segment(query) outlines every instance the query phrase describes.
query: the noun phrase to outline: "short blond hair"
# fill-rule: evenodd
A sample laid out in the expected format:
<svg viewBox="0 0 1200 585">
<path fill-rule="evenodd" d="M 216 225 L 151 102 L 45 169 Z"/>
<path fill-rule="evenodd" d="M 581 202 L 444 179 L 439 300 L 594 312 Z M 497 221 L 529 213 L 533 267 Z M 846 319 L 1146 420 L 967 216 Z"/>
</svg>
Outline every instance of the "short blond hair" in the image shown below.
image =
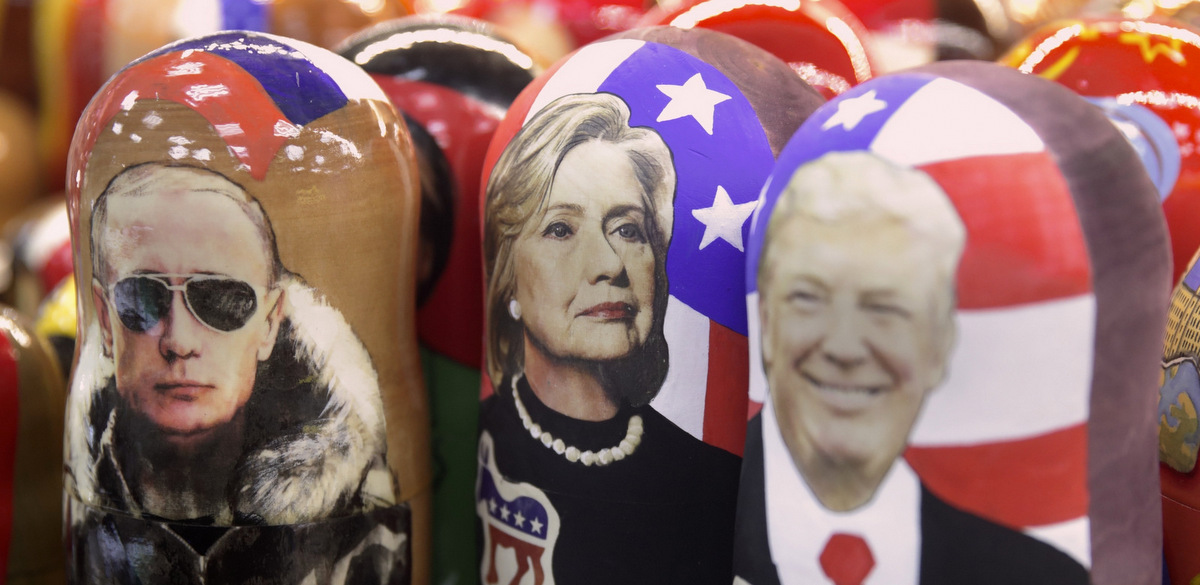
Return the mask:
<svg viewBox="0 0 1200 585">
<path fill-rule="evenodd" d="M 942 252 L 938 267 L 941 274 L 953 277 L 965 246 L 966 230 L 954 206 L 942 188 L 925 173 L 915 169 L 902 167 L 866 151 L 830 153 L 803 165 L 790 177 L 769 218 L 764 236 L 758 269 L 758 285 L 762 287 L 766 268 L 772 255 L 772 234 L 794 217 L 804 217 L 813 221 L 827 224 L 876 218 L 897 220 L 913 234 Z"/>
</svg>

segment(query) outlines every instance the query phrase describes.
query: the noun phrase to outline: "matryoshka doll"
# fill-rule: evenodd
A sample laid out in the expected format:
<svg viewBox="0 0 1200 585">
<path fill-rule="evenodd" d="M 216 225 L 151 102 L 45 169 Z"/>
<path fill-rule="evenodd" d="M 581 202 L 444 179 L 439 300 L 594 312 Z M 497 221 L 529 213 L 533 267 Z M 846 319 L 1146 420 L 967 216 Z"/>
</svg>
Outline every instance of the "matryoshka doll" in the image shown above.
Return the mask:
<svg viewBox="0 0 1200 585">
<path fill-rule="evenodd" d="M 1200 228 L 1194 224 L 1200 210 L 1200 152 L 1197 148 L 1200 131 L 1200 78 L 1193 69 L 1200 65 L 1200 33 L 1178 22 L 1136 20 L 1118 17 L 1058 21 L 1038 29 L 999 61 L 1005 65 L 1060 83 L 1104 109 L 1135 146 L 1158 190 L 1170 233 L 1174 263 L 1171 282 L 1177 282 L 1200 245 Z"/>
<path fill-rule="evenodd" d="M 830 98 L 871 77 L 873 73 L 870 58 L 864 45 L 869 33 L 859 20 L 837 0 L 801 1 L 790 3 L 766 3 L 756 0 L 729 2 L 725 0 L 705 0 L 698 2 L 688 2 L 671 10 L 660 8 L 653 9 L 640 21 L 639 26 L 667 25 L 682 28 L 699 27 L 729 34 L 756 45 L 785 61 L 801 78 L 825 97 Z"/>
<path fill-rule="evenodd" d="M 375 83 L 352 63 L 307 43 L 263 34 L 233 31 L 181 41 L 144 56 L 115 75 L 92 101 L 73 141 L 68 192 L 79 304 L 79 349 L 67 403 L 66 532 L 70 578 L 80 583 L 427 583 L 429 463 L 428 418 L 413 324 L 418 192 L 412 148 L 402 120 Z"/>
<path fill-rule="evenodd" d="M 69 275 L 51 291 L 39 306 L 34 323 L 36 333 L 44 339 L 54 351 L 64 379 L 69 379 L 74 356 L 78 326 L 76 290 L 73 273 Z"/>
<path fill-rule="evenodd" d="M 327 1 L 323 0 L 38 0 L 34 14 L 34 44 L 36 48 L 39 91 L 39 146 L 48 171 L 44 180 L 48 189 L 61 189 L 71 133 L 89 100 L 108 78 L 131 61 L 159 47 L 183 38 L 225 30 L 249 30 L 276 34 L 331 48 L 365 26 L 410 13 L 398 0 Z"/>
<path fill-rule="evenodd" d="M 365 69 L 406 117 L 421 168 L 422 203 L 417 288 L 417 332 L 421 347 L 423 373 L 430 400 L 434 465 L 434 526 L 433 567 L 435 583 L 461 583 L 475 580 L 477 552 L 469 543 L 476 537 L 473 496 L 483 330 L 480 229 L 480 177 L 488 145 L 507 108 L 537 72 L 532 58 L 495 32 L 494 27 L 483 21 L 448 15 L 423 15 L 394 20 L 367 29 L 349 39 L 339 52 Z"/>
<path fill-rule="evenodd" d="M 35 332 L 26 317 L 9 307 L 0 304 L 0 581 L 13 585 L 57 585 L 65 582 L 61 553 L 62 483 L 62 455 L 61 444 L 65 387 L 53 352 Z"/>
<path fill-rule="evenodd" d="M 729 583 L 733 511 L 746 417 L 746 325 L 740 278 L 745 236 L 758 192 L 780 146 L 821 99 L 781 61 L 737 38 L 710 31 L 662 27 L 632 31 L 583 47 L 533 82 L 514 103 L 489 148 L 483 206 L 487 360 L 480 425 L 477 503 L 483 539 L 482 583 Z"/>
<path fill-rule="evenodd" d="M 748 432 L 739 503 L 734 582 L 947 585 L 966 583 L 1160 584 L 1161 568 L 1153 398 L 1144 391 L 1153 384 L 1169 267 L 1167 241 L 1154 188 L 1132 147 L 1101 112 L 1059 85 L 986 62 L 938 63 L 873 79 L 832 100 L 811 116 L 786 147 L 764 191 L 748 242 L 746 279 L 752 336 L 752 399 L 763 403 Z"/>
<path fill-rule="evenodd" d="M 8 303 L 24 314 L 33 316 L 42 301 L 54 287 L 72 272 L 73 266 L 69 224 L 65 200 L 47 196 L 29 206 L 9 224 L 5 240 L 12 253 L 11 266 L 11 285 L 6 294 Z"/>
<path fill-rule="evenodd" d="M 1194 472 L 1198 439 L 1195 405 L 1200 401 L 1200 387 L 1196 367 L 1199 346 L 1194 338 L 1196 289 L 1200 282 L 1191 263 L 1200 245 L 1200 231 L 1195 224 L 1196 213 L 1200 213 L 1200 154 L 1197 150 L 1197 138 L 1200 134 L 1200 83 L 1192 69 L 1200 59 L 1200 38 L 1194 29 L 1178 22 L 1111 17 L 1055 22 L 1035 32 L 1001 61 L 1013 67 L 1063 84 L 1100 106 L 1133 143 L 1158 190 L 1171 239 L 1174 264 L 1172 282 L 1178 283 L 1171 297 L 1168 324 L 1161 357 L 1162 375 L 1158 393 L 1149 393 L 1159 401 L 1158 409 L 1165 557 L 1168 571 L 1174 582 L 1189 583 L 1200 571 L 1194 552 L 1200 541 L 1200 514 L 1196 513 L 1198 485 Z"/>
</svg>

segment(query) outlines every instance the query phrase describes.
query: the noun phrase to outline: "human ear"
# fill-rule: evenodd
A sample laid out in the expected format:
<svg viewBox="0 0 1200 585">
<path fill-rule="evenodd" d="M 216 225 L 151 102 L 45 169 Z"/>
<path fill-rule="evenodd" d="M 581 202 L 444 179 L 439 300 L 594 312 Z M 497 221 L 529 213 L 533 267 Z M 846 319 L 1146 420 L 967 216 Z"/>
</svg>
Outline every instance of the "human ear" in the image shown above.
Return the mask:
<svg viewBox="0 0 1200 585">
<path fill-rule="evenodd" d="M 264 303 L 270 307 L 266 315 L 266 330 L 257 350 L 257 360 L 261 362 L 269 358 L 274 348 L 282 315 L 286 292 L 281 288 L 271 291 L 267 295 Z"/>
<path fill-rule="evenodd" d="M 93 305 L 100 325 L 103 342 L 103 351 L 105 356 L 112 357 L 113 353 L 112 348 L 113 338 L 110 317 L 108 310 L 107 296 L 103 286 L 98 280 L 93 279 L 92 288 Z"/>
</svg>

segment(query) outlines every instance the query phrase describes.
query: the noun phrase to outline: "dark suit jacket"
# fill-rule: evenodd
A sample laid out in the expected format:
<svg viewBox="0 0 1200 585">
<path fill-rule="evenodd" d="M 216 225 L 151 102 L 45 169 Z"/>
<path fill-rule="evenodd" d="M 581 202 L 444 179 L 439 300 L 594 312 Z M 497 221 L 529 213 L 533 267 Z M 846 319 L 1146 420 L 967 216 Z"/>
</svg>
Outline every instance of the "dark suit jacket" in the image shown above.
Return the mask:
<svg viewBox="0 0 1200 585">
<path fill-rule="evenodd" d="M 1080 564 L 1051 545 L 956 508 L 940 499 L 922 485 L 920 518 L 922 538 L 919 585 L 1086 585 L 1089 581 L 1088 573 Z M 778 585 L 780 581 L 777 570 L 770 556 L 766 526 L 764 464 L 761 414 L 749 423 L 735 530 L 734 572 L 752 585 Z"/>
</svg>

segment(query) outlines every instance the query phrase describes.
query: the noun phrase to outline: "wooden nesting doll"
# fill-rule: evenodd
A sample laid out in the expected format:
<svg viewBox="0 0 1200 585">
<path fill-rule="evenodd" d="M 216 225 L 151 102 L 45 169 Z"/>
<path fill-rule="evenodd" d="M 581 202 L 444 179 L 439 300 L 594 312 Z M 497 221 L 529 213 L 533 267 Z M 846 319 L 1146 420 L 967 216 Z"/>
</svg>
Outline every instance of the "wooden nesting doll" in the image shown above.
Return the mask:
<svg viewBox="0 0 1200 585">
<path fill-rule="evenodd" d="M 62 483 L 62 437 L 65 388 L 54 353 L 35 332 L 26 317 L 9 307 L 0 304 L 0 581 L 13 585 L 55 585 L 65 583 L 61 553 Z"/>
<path fill-rule="evenodd" d="M 1200 245 L 1200 226 L 1195 222 L 1200 213 L 1200 153 L 1197 149 L 1197 137 L 1200 133 L 1200 76 L 1194 68 L 1200 67 L 1200 35 L 1197 30 L 1177 22 L 1131 20 L 1120 16 L 1054 22 L 1034 32 L 1000 60 L 1003 64 L 1061 83 L 1101 107 L 1134 144 L 1158 190 L 1169 228 L 1174 264 L 1171 283 L 1177 282 Z"/>
<path fill-rule="evenodd" d="M 34 19 L 40 101 L 39 145 L 47 167 L 47 189 L 62 189 L 67 152 L 76 123 L 91 97 L 111 75 L 134 59 L 168 43 L 191 36 L 225 30 L 249 30 L 279 34 L 330 49 L 364 26 L 409 13 L 397 0 L 39 0 Z"/>
<path fill-rule="evenodd" d="M 74 275 L 69 273 L 46 297 L 38 309 L 34 323 L 37 334 L 47 341 L 56 355 L 64 380 L 68 380 L 74 356 L 78 326 L 77 302 Z"/>
<path fill-rule="evenodd" d="M 663 27 L 626 32 L 582 48 L 533 82 L 511 107 L 488 152 L 483 213 L 487 352 L 478 457 L 477 511 L 483 536 L 481 575 L 484 583 L 729 583 L 733 512 L 746 418 L 747 339 L 741 280 L 745 234 L 758 192 L 779 148 L 822 99 L 781 61 L 744 41 L 717 32 Z"/>
<path fill-rule="evenodd" d="M 754 369 L 750 395 L 763 406 L 748 430 L 738 512 L 735 583 L 944 584 L 968 583 L 1157 584 L 1162 580 L 1153 398 L 1146 393 L 1166 314 L 1167 242 L 1153 184 L 1140 165 L 1137 153 L 1102 113 L 1057 84 L 982 61 L 937 64 L 873 79 L 834 99 L 813 114 L 784 150 L 765 190 L 748 240 L 746 277 Z"/>
<path fill-rule="evenodd" d="M 724 0 L 705 0 L 698 2 L 688 2 L 672 10 L 653 9 L 639 22 L 640 26 L 668 25 L 683 28 L 699 27 L 730 34 L 764 49 L 783 60 L 806 82 L 828 99 L 871 77 L 872 71 L 871 62 L 863 43 L 869 33 L 859 20 L 837 0 L 803 1 L 787 4 L 769 4 L 754 0 L 731 2 Z"/>
<path fill-rule="evenodd" d="M 461 583 L 476 580 L 477 552 L 470 544 L 475 537 L 473 496 L 483 329 L 480 234 L 480 180 L 486 149 L 507 108 L 535 74 L 533 59 L 496 33 L 492 25 L 483 21 L 447 15 L 412 16 L 376 25 L 351 38 L 339 53 L 363 67 L 407 118 L 421 168 L 421 219 L 417 290 L 417 332 L 421 347 L 424 379 L 429 393 L 434 453 L 434 515 L 433 578 L 435 583 Z"/>
<path fill-rule="evenodd" d="M 67 536 L 71 578 L 80 583 L 426 583 L 429 509 L 428 416 L 412 319 L 419 205 L 413 152 L 402 120 L 375 83 L 353 63 L 307 43 L 264 34 L 233 31 L 184 40 L 146 55 L 115 75 L 90 104 L 71 147 L 69 197 L 81 331 L 67 408 Z"/>
<path fill-rule="evenodd" d="M 5 301 L 24 314 L 34 316 L 42 301 L 54 287 L 72 272 L 73 264 L 70 237 L 70 231 L 65 199 L 42 198 L 27 208 L 11 223 L 8 240 L 12 253 L 12 282 Z"/>
</svg>

